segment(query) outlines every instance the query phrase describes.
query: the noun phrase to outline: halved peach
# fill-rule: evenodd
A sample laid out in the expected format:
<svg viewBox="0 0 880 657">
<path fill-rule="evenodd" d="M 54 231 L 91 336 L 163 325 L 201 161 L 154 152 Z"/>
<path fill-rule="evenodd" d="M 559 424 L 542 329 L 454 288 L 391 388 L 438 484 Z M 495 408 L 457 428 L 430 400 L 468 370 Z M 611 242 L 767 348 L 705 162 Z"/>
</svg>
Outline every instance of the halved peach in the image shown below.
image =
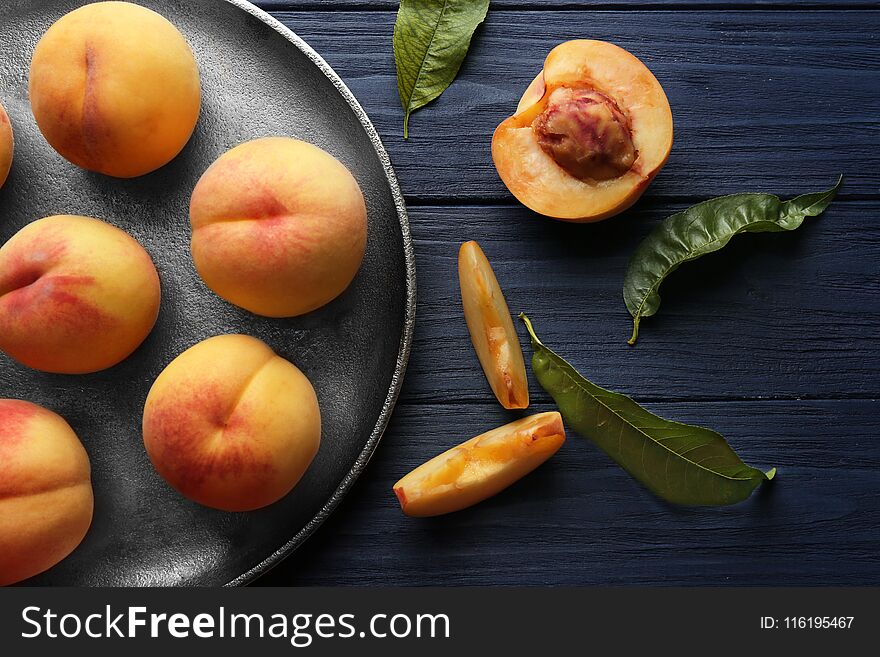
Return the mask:
<svg viewBox="0 0 880 657">
<path fill-rule="evenodd" d="M 529 406 L 528 384 L 522 349 L 508 306 L 491 266 L 477 242 L 471 241 L 461 245 L 458 264 L 460 284 L 464 313 L 474 347 L 487 379 L 498 401 L 506 409 L 523 409 Z"/>
<path fill-rule="evenodd" d="M 463 509 L 495 495 L 535 469 L 556 453 L 565 441 L 565 433 L 560 413 L 554 411 L 529 416 L 487 432 L 441 454 L 415 469 L 395 484 L 393 489 L 405 514 L 414 517 L 435 516 Z"/>
<path fill-rule="evenodd" d="M 543 215 L 571 222 L 588 222 L 601 220 L 622 212 L 638 199 L 668 159 L 673 141 L 673 121 L 670 107 L 662 87 L 647 67 L 637 58 L 622 48 L 606 42 L 590 40 L 575 40 L 558 45 L 546 58 L 544 69 L 526 90 L 514 114 L 499 125 L 494 134 L 492 144 L 493 159 L 500 176 L 512 194 L 527 207 Z"/>
</svg>

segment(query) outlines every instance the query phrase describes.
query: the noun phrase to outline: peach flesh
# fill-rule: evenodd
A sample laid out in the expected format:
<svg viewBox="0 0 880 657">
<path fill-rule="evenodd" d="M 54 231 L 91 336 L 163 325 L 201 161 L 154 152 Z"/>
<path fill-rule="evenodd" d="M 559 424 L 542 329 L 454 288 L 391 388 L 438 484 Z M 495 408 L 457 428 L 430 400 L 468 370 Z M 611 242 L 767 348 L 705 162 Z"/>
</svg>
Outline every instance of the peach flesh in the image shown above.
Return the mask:
<svg viewBox="0 0 880 657">
<path fill-rule="evenodd" d="M 476 241 L 463 243 L 460 249 L 458 266 L 460 286 L 464 313 L 473 345 L 485 375 L 499 403 L 506 409 L 523 409 L 529 406 L 528 383 L 522 349 L 507 303 L 490 263 Z"/>
<path fill-rule="evenodd" d="M 33 222 L 21 230 L 0 248 L 0 349 L 19 362 L 34 369 L 63 374 L 82 374 L 106 369 L 126 359 L 146 338 L 157 319 L 161 294 L 158 274 L 149 256 L 134 239 L 121 230 L 95 219 L 71 216 L 55 216 Z"/>
<path fill-rule="evenodd" d="M 66 159 L 83 168 L 121 178 L 137 177 L 158 169 L 172 160 L 189 141 L 198 119 L 201 102 L 199 72 L 193 53 L 179 31 L 159 14 L 138 5 L 126 2 L 99 2 L 86 5 L 64 16 L 49 29 L 37 45 L 32 58 L 29 83 L 31 104 L 37 124 L 50 145 Z"/>
<path fill-rule="evenodd" d="M 666 162 L 672 146 L 673 123 L 668 101 L 658 81 L 642 62 L 626 51 L 610 43 L 587 40 L 565 42 L 553 49 L 546 59 L 544 69 L 532 82 L 523 95 L 514 114 L 500 124 L 493 135 L 492 154 L 499 175 L 512 194 L 527 207 L 546 216 L 572 222 L 598 221 L 616 215 L 631 206 L 641 195 Z M 553 130 L 546 130 L 553 117 Z"/>
<path fill-rule="evenodd" d="M 2 188 L 6 181 L 12 165 L 14 150 L 14 138 L 11 123 L 3 105 L 0 103 L 0 188 Z"/>
<path fill-rule="evenodd" d="M 408 474 L 395 484 L 393 489 L 405 514 L 414 517 L 434 516 L 461 510 L 495 495 L 538 467 L 556 453 L 565 441 L 565 433 L 561 415 L 554 411 L 525 417 L 480 435 L 431 459 Z"/>
<path fill-rule="evenodd" d="M 207 286 L 227 301 L 255 313 L 271 317 L 291 317 L 311 312 L 338 297 L 350 284 L 361 266 L 367 241 L 367 215 L 363 195 L 353 176 L 337 159 L 311 144 L 288 138 L 266 138 L 244 143 L 221 156 L 205 173 L 194 190 L 191 201 L 192 253 L 196 268 Z"/>
<path fill-rule="evenodd" d="M 175 489 L 188 498 L 203 505 L 227 511 L 249 511 L 272 504 L 289 493 L 300 480 L 318 451 L 321 431 L 320 409 L 313 387 L 302 372 L 257 339 L 240 335 L 224 335 L 208 339 L 190 348 L 169 364 L 156 380 L 147 398 L 143 419 L 143 432 L 145 448 L 157 472 Z"/>
<path fill-rule="evenodd" d="M 87 533 L 92 520 L 93 500 L 88 456 L 70 426 L 59 416 L 34 404 L 18 400 L 0 399 L 0 586 L 16 583 L 45 571 L 69 555 L 79 544 Z"/>
</svg>

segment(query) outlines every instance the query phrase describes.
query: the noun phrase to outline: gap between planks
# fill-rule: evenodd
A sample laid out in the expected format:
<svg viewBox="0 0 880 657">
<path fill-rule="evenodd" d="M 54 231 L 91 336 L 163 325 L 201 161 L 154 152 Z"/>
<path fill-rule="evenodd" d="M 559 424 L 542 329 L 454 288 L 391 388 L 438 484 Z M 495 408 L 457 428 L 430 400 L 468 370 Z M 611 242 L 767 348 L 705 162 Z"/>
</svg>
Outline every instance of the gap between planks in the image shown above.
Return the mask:
<svg viewBox="0 0 880 657">
<path fill-rule="evenodd" d="M 721 10 L 744 11 L 829 11 L 875 11 L 880 9 L 877 5 L 855 2 L 832 2 L 800 3 L 795 0 L 788 2 L 777 2 L 757 3 L 741 2 L 736 3 L 714 2 L 672 3 L 661 0 L 656 2 L 599 2 L 587 5 L 574 5 L 569 2 L 522 2 L 501 4 L 493 3 L 490 9 L 494 13 L 514 11 L 522 12 L 526 11 L 541 12 L 545 11 L 568 12 L 603 11 L 713 11 Z M 257 6 L 271 13 L 277 13 L 357 11 L 381 13 L 398 11 L 394 4 L 383 4 L 372 2 L 342 1 L 331 4 L 327 2 L 254 2 Z"/>
<path fill-rule="evenodd" d="M 514 198 L 497 198 L 493 197 L 482 198 L 441 197 L 406 195 L 404 199 L 408 208 L 469 207 L 487 208 L 492 207 L 506 208 L 523 206 Z M 712 197 L 695 195 L 691 196 L 662 196 L 647 196 L 638 202 L 649 201 L 671 205 L 681 204 L 686 205 L 696 204 L 707 200 Z M 834 200 L 834 204 L 849 203 L 872 202 L 880 200 L 880 193 L 876 194 L 855 194 L 851 195 L 841 194 L 837 195 Z M 782 200 L 787 200 L 786 195 L 781 195 Z"/>
<path fill-rule="evenodd" d="M 685 397 L 645 397 L 628 395 L 639 404 L 672 404 L 677 405 L 689 403 L 771 403 L 782 404 L 813 403 L 827 402 L 831 403 L 846 402 L 876 402 L 880 399 L 877 395 L 863 394 L 831 396 L 813 395 L 765 397 L 755 397 L 695 396 Z M 497 403 L 491 398 L 484 399 L 464 398 L 453 400 L 415 400 L 402 397 L 397 403 L 396 407 L 426 407 L 481 406 L 493 406 Z M 553 402 L 549 395 L 531 399 L 529 411 L 535 406 L 554 406 Z"/>
</svg>

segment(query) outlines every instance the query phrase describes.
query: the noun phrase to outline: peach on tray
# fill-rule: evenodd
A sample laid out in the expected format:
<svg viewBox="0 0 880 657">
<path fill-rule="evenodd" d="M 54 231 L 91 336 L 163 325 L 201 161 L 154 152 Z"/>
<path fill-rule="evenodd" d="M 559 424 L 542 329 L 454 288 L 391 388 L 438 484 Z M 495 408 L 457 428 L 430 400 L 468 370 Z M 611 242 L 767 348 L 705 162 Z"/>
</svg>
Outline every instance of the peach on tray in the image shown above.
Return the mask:
<svg viewBox="0 0 880 657">
<path fill-rule="evenodd" d="M 554 411 L 529 416 L 487 432 L 445 452 L 418 467 L 395 484 L 394 489 L 404 513 L 409 516 L 422 517 L 441 515 L 466 508 L 497 494 L 539 466 L 556 453 L 565 441 L 565 433 L 560 413 Z"/>
<path fill-rule="evenodd" d="M 208 287 L 229 302 L 262 316 L 283 317 L 302 315 L 323 306 L 341 294 L 353 280 L 363 261 L 367 235 L 367 218 L 364 198 L 356 181 L 343 164 L 316 146 L 290 138 L 265 138 L 244 143 L 223 155 L 206 171 L 193 192 L 191 201 L 192 253 L 197 270 Z"/>
<path fill-rule="evenodd" d="M 14 150 L 14 140 L 12 126 L 4 107 L 0 103 L 0 189 L 5 183 L 12 165 Z"/>
<path fill-rule="evenodd" d="M 512 194 L 527 207 L 543 215 L 572 222 L 598 221 L 622 212 L 638 199 L 668 159 L 673 140 L 673 122 L 669 103 L 659 82 L 640 60 L 622 48 L 606 42 L 589 40 L 573 40 L 557 46 L 547 56 L 543 70 L 527 88 L 514 114 L 499 125 L 492 139 L 492 154 L 498 173 Z"/>
<path fill-rule="evenodd" d="M 28 224 L 0 248 L 0 350 L 28 367 L 53 373 L 82 374 L 106 369 L 124 360 L 144 341 L 157 319 L 161 295 L 158 275 L 150 257 L 135 239 L 116 227 L 92 218 L 73 216 L 53 216 Z"/>
<path fill-rule="evenodd" d="M 147 8 L 128 2 L 96 2 L 74 10 L 60 19 L 45 33 L 34 51 L 30 71 L 30 100 L 37 124 L 51 146 L 69 161 L 83 168 L 116 177 L 129 178 L 146 174 L 170 162 L 184 147 L 191 137 L 200 113 L 201 95 L 199 72 L 193 53 L 180 32 L 166 19 Z"/>
<path fill-rule="evenodd" d="M 321 431 L 320 411 L 314 389 L 304 374 L 257 339 L 241 335 L 223 335 L 208 339 L 190 348 L 169 364 L 156 380 L 147 398 L 143 419 L 143 433 L 145 448 L 158 473 L 181 494 L 203 505 L 227 511 L 249 511 L 272 504 L 290 492 L 306 471 L 319 448 Z"/>
<path fill-rule="evenodd" d="M 58 415 L 34 404 L 18 400 L 0 399 L 0 587 L 24 580 L 47 570 L 69 555 L 81 542 L 90 527 L 93 511 L 93 493 L 90 478 L 90 463 L 85 450 L 70 426 Z"/>
</svg>

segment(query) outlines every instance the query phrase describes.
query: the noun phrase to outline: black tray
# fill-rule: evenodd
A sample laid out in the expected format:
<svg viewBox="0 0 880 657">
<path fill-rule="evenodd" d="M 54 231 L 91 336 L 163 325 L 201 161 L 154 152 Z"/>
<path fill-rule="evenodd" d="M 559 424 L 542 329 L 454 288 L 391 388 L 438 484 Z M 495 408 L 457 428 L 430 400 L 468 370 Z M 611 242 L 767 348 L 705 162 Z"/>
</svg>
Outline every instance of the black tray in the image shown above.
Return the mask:
<svg viewBox="0 0 880 657">
<path fill-rule="evenodd" d="M 153 257 L 162 280 L 163 300 L 159 321 L 149 338 L 133 356 L 112 370 L 88 376 L 49 375 L 28 370 L 0 354 L 0 397 L 25 399 L 45 406 L 66 417 L 82 440 L 92 461 L 96 516 L 87 538 L 66 561 L 26 583 L 46 585 L 213 585 L 248 583 L 289 554 L 329 515 L 365 467 L 386 426 L 400 388 L 411 342 L 415 308 L 415 269 L 405 207 L 386 153 L 364 110 L 328 65 L 298 37 L 266 14 L 243 0 L 186 1 L 139 0 L 170 19 L 186 36 L 200 64 L 204 96 L 201 119 L 191 143 L 173 163 L 148 176 L 124 182 L 84 171 L 62 160 L 43 139 L 30 112 L 27 94 L 29 60 L 39 37 L 57 18 L 85 2 L 72 0 L 6 0 L 0 4 L 0 97 L 10 116 L 16 135 L 15 163 L 7 183 L 0 193 L 0 244 L 31 221 L 53 214 L 80 214 L 103 219 L 133 234 Z M 366 195 L 369 217 L 369 239 L 363 268 L 347 293 L 326 307 L 302 318 L 279 320 L 260 318 L 227 304 L 209 291 L 196 274 L 189 253 L 188 201 L 196 181 L 215 158 L 240 142 L 266 135 L 286 135 L 310 141 L 333 154 L 351 169 Z M 242 515 L 204 508 L 180 496 L 155 473 L 143 448 L 140 427 L 143 405 L 152 381 L 175 356 L 200 340 L 221 333 L 246 333 L 260 338 L 307 373 L 317 390 L 325 426 L 319 455 L 292 494 L 269 508 Z"/>
</svg>

